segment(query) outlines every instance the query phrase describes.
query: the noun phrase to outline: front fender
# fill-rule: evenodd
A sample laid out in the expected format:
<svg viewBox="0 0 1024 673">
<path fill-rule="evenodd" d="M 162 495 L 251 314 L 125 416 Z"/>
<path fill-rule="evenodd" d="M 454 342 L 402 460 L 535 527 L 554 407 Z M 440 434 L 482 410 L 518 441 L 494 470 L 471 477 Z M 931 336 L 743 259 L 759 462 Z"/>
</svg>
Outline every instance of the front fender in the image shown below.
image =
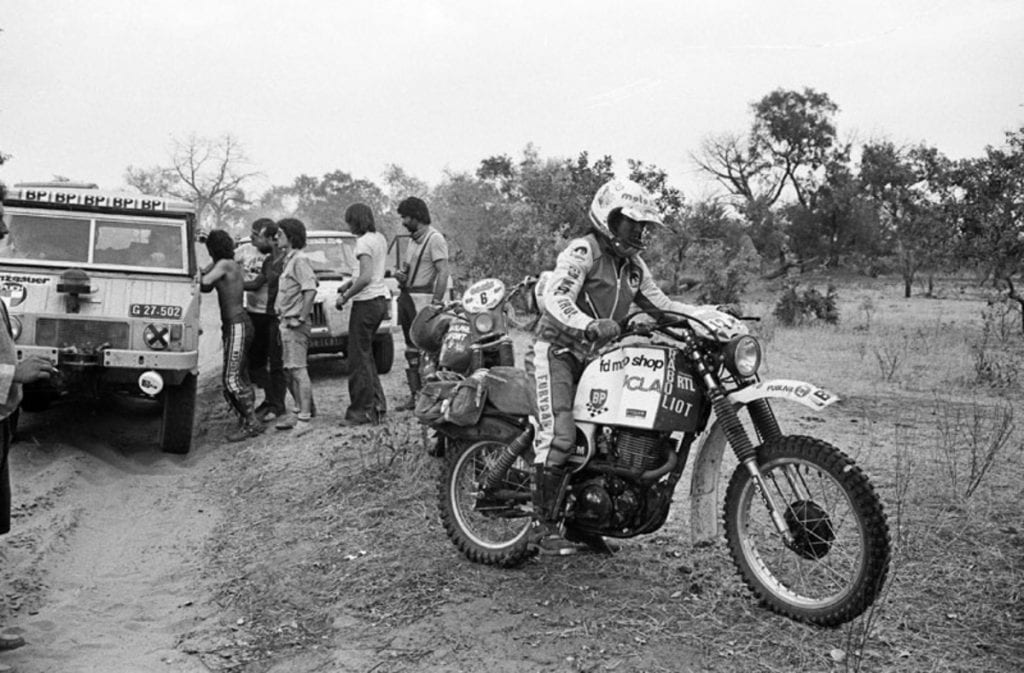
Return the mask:
<svg viewBox="0 0 1024 673">
<path fill-rule="evenodd" d="M 775 379 L 759 382 L 728 394 L 726 399 L 735 404 L 744 405 L 758 399 L 769 398 L 779 398 L 799 403 L 816 410 L 820 410 L 840 400 L 840 398 L 827 390 L 803 381 L 782 379 Z"/>
<path fill-rule="evenodd" d="M 728 440 L 716 419 L 700 438 L 693 464 L 690 493 L 691 517 L 691 539 L 694 544 L 705 544 L 716 541 L 721 534 L 720 511 L 725 486 L 721 478 L 721 465 Z M 820 410 L 838 401 L 839 397 L 824 389 L 803 381 L 778 379 L 760 382 L 729 394 L 726 399 L 735 406 L 746 405 L 755 400 L 769 398 L 783 399 L 799 403 L 816 410 Z"/>
</svg>

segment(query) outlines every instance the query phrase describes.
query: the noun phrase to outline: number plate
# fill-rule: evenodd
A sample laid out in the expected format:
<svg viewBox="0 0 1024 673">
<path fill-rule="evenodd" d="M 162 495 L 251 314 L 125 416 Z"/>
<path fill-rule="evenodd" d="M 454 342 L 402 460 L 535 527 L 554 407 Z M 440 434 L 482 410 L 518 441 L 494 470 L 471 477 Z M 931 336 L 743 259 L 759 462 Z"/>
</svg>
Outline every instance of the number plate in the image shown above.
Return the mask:
<svg viewBox="0 0 1024 673">
<path fill-rule="evenodd" d="M 182 317 L 182 307 L 178 306 L 147 304 L 130 304 L 130 316 L 140 318 L 179 319 Z"/>
</svg>

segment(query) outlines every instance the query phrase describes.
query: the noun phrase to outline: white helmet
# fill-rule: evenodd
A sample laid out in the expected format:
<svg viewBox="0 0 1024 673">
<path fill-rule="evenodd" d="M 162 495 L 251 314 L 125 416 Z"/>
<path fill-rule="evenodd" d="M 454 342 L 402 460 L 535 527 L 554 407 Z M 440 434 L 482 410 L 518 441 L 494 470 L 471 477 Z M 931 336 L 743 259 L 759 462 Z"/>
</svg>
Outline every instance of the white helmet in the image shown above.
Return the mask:
<svg viewBox="0 0 1024 673">
<path fill-rule="evenodd" d="M 635 242 L 625 245 L 611 229 L 609 225 L 609 219 L 617 209 L 624 215 L 640 223 L 662 225 L 662 217 L 653 197 L 647 189 L 634 181 L 614 179 L 600 187 L 594 197 L 589 212 L 591 223 L 597 231 L 608 239 L 620 254 L 626 254 L 628 249 L 636 247 Z M 633 248 L 632 252 L 639 251 Z"/>
</svg>

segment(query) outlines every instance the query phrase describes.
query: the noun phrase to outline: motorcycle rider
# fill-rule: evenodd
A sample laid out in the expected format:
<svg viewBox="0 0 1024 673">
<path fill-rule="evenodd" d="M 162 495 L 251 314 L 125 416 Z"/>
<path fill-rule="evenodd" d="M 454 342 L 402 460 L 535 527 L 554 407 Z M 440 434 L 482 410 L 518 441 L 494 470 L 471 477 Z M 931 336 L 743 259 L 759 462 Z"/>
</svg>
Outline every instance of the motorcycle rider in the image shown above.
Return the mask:
<svg viewBox="0 0 1024 673">
<path fill-rule="evenodd" d="M 608 341 L 620 333 L 619 321 L 627 315 L 632 304 L 656 316 L 661 310 L 690 311 L 695 307 L 671 300 L 661 291 L 639 253 L 646 248 L 646 233 L 663 222 L 653 196 L 642 186 L 634 181 L 615 179 L 598 188 L 588 212 L 592 231 L 571 241 L 558 255 L 555 267 L 539 296 L 541 315 L 535 331 L 535 343 L 526 358 L 526 368 L 535 381 L 538 415 L 535 441 L 535 473 L 533 497 L 535 524 L 531 540 L 540 553 L 571 554 L 577 547 L 563 537 L 560 523 L 561 497 L 569 473 L 565 465 L 575 445 L 573 406 L 577 384 L 584 370 L 586 353 L 592 344 Z M 611 550 L 601 537 L 575 533 L 574 540 L 608 554 Z"/>
</svg>

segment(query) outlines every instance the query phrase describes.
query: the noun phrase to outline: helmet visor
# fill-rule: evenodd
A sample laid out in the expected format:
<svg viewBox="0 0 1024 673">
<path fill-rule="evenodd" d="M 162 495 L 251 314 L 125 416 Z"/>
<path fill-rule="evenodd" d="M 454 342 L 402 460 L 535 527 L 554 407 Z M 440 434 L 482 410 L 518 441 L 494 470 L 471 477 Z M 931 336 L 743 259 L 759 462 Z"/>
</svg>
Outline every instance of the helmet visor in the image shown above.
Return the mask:
<svg viewBox="0 0 1024 673">
<path fill-rule="evenodd" d="M 662 217 L 660 213 L 656 208 L 643 204 L 630 204 L 623 207 L 621 213 L 627 217 L 638 222 L 656 225 L 663 225 Z"/>
</svg>

